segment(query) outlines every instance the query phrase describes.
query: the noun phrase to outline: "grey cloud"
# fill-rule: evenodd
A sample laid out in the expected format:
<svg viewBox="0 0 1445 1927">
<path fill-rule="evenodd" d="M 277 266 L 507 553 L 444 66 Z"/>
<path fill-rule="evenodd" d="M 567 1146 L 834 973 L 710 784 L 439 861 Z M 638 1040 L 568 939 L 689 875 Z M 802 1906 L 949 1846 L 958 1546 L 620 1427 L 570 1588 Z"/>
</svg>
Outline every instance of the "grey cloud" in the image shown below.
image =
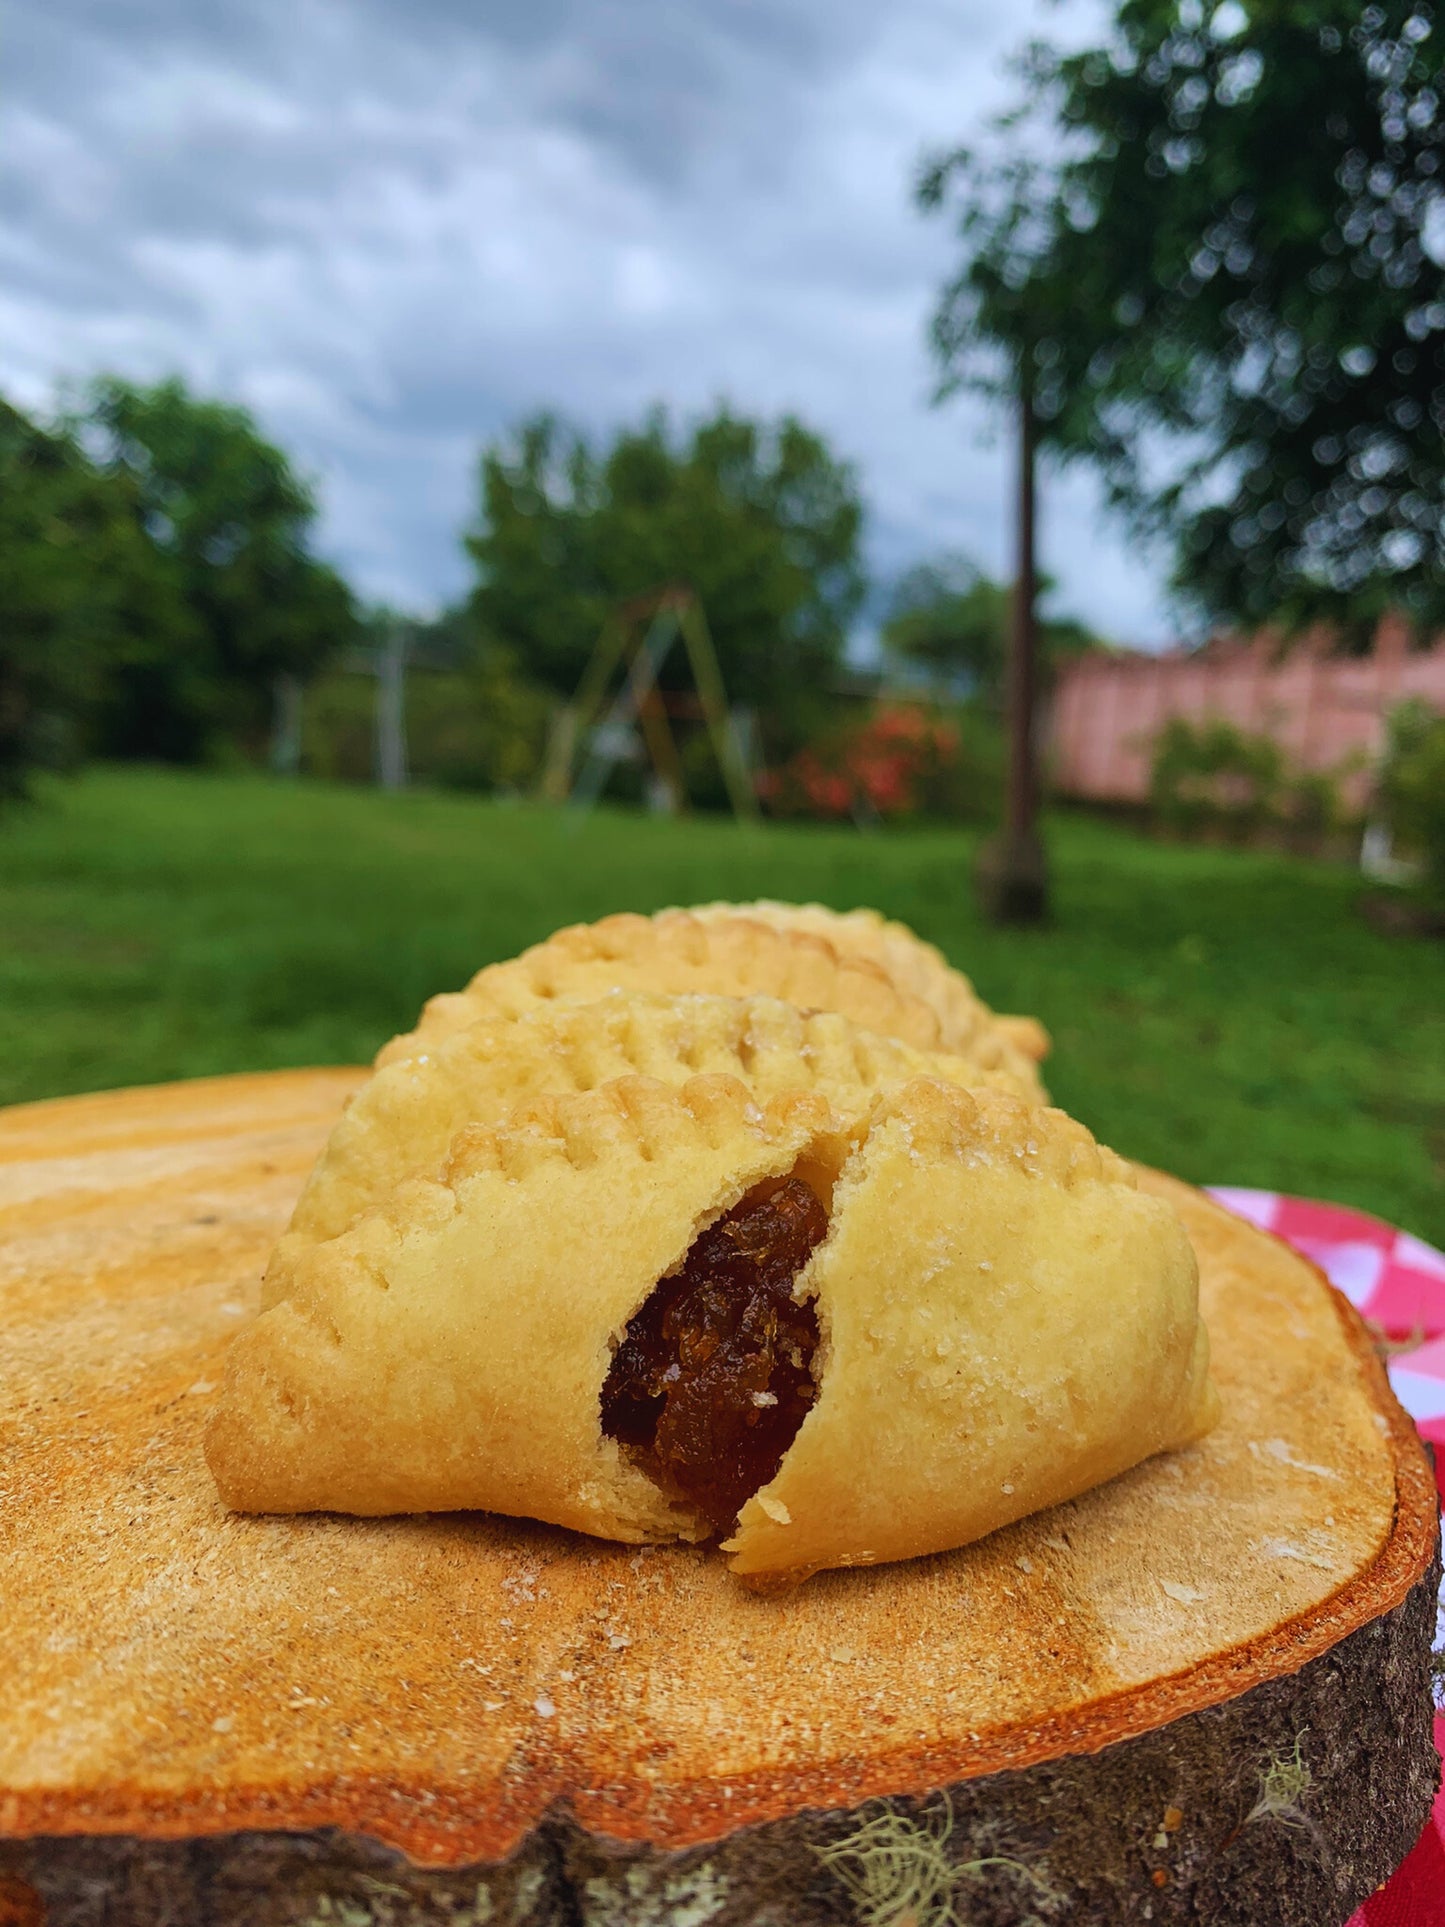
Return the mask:
<svg viewBox="0 0 1445 1927">
<path fill-rule="evenodd" d="M 538 407 L 553 405 L 600 431 L 664 398 L 684 415 L 725 397 L 746 410 L 798 409 L 856 462 L 872 504 L 871 555 L 884 572 L 937 545 L 970 549 L 992 568 L 1004 564 L 1006 447 L 977 444 L 978 410 L 931 411 L 923 326 L 948 254 L 947 237 L 908 206 L 910 174 L 923 147 L 964 131 L 999 93 L 998 58 L 1038 25 L 1056 31 L 1058 14 L 1031 0 L 1006 19 L 986 0 L 538 0 L 254 0 L 238 6 L 167 0 L 25 0 L 9 14 L 8 171 L 0 190 L 0 383 L 33 402 L 58 378 L 110 365 L 147 375 L 173 368 L 248 401 L 321 483 L 328 545 L 369 591 L 424 603 L 455 592 L 465 579 L 456 533 L 471 512 L 477 444 Z M 1099 537 L 1091 491 L 1081 479 L 1052 488 L 1046 518 L 1051 564 L 1078 606 L 1129 635 L 1155 627 L 1154 574 Z"/>
</svg>

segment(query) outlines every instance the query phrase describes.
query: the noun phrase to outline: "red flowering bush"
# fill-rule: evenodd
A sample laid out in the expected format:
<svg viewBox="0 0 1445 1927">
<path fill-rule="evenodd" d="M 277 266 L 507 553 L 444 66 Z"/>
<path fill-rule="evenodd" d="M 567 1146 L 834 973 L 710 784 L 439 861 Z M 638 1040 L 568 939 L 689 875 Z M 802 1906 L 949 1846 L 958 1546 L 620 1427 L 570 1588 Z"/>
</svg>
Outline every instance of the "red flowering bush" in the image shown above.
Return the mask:
<svg viewBox="0 0 1445 1927">
<path fill-rule="evenodd" d="M 759 785 L 763 800 L 775 813 L 824 819 L 866 821 L 929 814 L 956 816 L 978 814 L 979 758 L 964 756 L 959 726 L 916 705 L 894 703 L 822 742 L 806 746 L 778 769 L 768 772 Z"/>
</svg>

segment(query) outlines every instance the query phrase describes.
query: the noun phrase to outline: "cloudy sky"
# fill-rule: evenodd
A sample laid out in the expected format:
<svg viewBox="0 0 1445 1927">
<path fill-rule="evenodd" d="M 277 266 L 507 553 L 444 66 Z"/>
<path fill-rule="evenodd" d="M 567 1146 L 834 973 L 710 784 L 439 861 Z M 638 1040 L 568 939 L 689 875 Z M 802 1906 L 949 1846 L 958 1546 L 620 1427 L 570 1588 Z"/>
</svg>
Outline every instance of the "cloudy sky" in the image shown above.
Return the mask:
<svg viewBox="0 0 1445 1927">
<path fill-rule="evenodd" d="M 946 230 L 909 205 L 919 155 L 970 132 L 1008 90 L 1001 62 L 1033 31 L 1078 38 L 1101 19 L 1090 0 L 318 0 L 11 0 L 5 9 L 0 128 L 0 387 L 25 405 L 46 406 L 60 382 L 106 366 L 147 377 L 178 369 L 201 387 L 243 399 L 317 480 L 324 507 L 323 543 L 365 592 L 424 609 L 465 586 L 458 532 L 470 513 L 478 445 L 543 405 L 604 431 L 662 398 L 686 415 L 723 398 L 747 412 L 797 411 L 857 465 L 869 507 L 869 560 L 880 578 L 943 548 L 962 548 L 996 573 L 1006 568 L 1008 450 L 976 403 L 931 409 L 925 323 L 950 254 Z M 1155 644 L 1169 634 L 1155 567 L 1101 521 L 1086 477 L 1048 482 L 1043 519 L 1045 558 L 1069 607 L 1121 640 Z"/>
</svg>

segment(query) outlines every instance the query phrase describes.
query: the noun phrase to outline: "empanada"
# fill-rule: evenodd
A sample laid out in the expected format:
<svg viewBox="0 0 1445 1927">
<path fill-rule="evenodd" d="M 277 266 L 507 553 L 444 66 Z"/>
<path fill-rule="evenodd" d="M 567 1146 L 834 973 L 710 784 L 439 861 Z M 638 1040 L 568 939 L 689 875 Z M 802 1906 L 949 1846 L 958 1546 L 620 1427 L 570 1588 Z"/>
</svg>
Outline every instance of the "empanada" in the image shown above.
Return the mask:
<svg viewBox="0 0 1445 1927">
<path fill-rule="evenodd" d="M 841 953 L 867 957 L 882 966 L 895 984 L 928 1002 L 941 1017 L 952 1049 L 960 1049 L 962 1039 L 994 1028 L 1034 1063 L 1046 1057 L 1051 1044 L 1047 1032 L 1035 1017 L 1000 1015 L 983 1003 L 967 976 L 948 963 L 942 952 L 901 922 L 889 919 L 869 907 L 840 912 L 818 903 L 793 904 L 764 899 L 741 904 L 715 903 L 694 907 L 692 914 L 704 919 L 742 917 L 760 920 L 779 928 L 810 931 L 827 939 Z"/>
<path fill-rule="evenodd" d="M 699 1073 L 720 1072 L 735 1076 L 762 1100 L 790 1090 L 816 1089 L 851 1117 L 881 1085 L 922 1073 L 965 1084 L 1016 1088 L 1011 1072 L 982 1070 L 964 1058 L 917 1050 L 897 1039 L 859 1028 L 835 1013 L 804 1012 L 782 1001 L 610 991 L 591 1004 L 565 999 L 538 1005 L 514 1020 L 482 1020 L 443 1037 L 423 1052 L 382 1067 L 349 1103 L 310 1177 L 266 1275 L 265 1304 L 282 1294 L 293 1258 L 304 1245 L 338 1235 L 366 1211 L 378 1207 L 405 1177 L 438 1175 L 455 1134 L 469 1123 L 496 1124 L 520 1104 L 546 1094 L 583 1091 L 634 1072 L 678 1086 Z"/>
<path fill-rule="evenodd" d="M 616 987 L 667 994 L 767 995 L 807 1009 L 837 1012 L 861 1026 L 923 1048 L 946 1050 L 1011 1076 L 1023 1095 L 1043 1100 L 1035 1063 L 975 1000 L 949 1014 L 894 980 L 879 959 L 837 947 L 819 931 L 720 910 L 702 917 L 672 909 L 650 918 L 627 912 L 563 930 L 514 959 L 485 967 L 462 992 L 432 997 L 415 1030 L 393 1040 L 378 1054 L 377 1065 L 395 1062 L 484 1017 L 513 1017 L 557 997 L 589 999 Z"/>
<path fill-rule="evenodd" d="M 206 1446 L 224 1500 L 241 1510 L 386 1512 L 485 1508 L 630 1541 L 709 1537 L 746 1490 L 727 1549 L 737 1572 L 765 1580 L 955 1547 L 1200 1435 L 1214 1416 L 1193 1254 L 1174 1212 L 1136 1189 L 1129 1169 L 1064 1114 L 922 1078 L 880 1094 L 864 1119 L 844 1119 L 817 1092 L 782 1095 L 761 1109 L 737 1079 L 702 1075 L 677 1088 L 630 1076 L 584 1094 L 543 1099 L 504 1127 L 464 1129 L 441 1179 L 404 1181 L 383 1208 L 297 1258 L 290 1291 L 234 1342 Z"/>
</svg>

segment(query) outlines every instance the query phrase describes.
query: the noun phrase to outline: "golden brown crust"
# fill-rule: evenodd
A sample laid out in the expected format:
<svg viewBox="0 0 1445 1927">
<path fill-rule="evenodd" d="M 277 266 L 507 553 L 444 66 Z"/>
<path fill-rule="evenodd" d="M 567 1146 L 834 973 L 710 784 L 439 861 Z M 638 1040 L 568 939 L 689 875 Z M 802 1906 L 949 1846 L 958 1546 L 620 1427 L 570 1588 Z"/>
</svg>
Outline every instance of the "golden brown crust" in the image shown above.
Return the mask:
<svg viewBox="0 0 1445 1927">
<path fill-rule="evenodd" d="M 679 1085 L 703 1071 L 731 1075 L 763 1099 L 791 1090 L 818 1090 L 843 1112 L 856 1113 L 882 1084 L 924 1074 L 959 1082 L 1015 1088 L 1011 1072 L 981 1069 L 965 1058 L 924 1052 L 830 1012 L 807 1012 L 773 998 L 678 997 L 612 990 L 592 1004 L 563 999 L 542 1004 L 511 1020 L 484 1019 L 438 1040 L 427 1051 L 383 1066 L 350 1103 L 308 1181 L 268 1273 L 267 1303 L 282 1293 L 290 1265 L 308 1244 L 337 1235 L 380 1202 L 406 1177 L 438 1175 L 454 1135 L 468 1123 L 497 1124 L 515 1107 L 545 1094 L 583 1091 L 632 1073 Z"/>
<path fill-rule="evenodd" d="M 818 1578 L 782 1603 L 749 1598 L 714 1558 L 680 1548 L 647 1553 L 488 1518 L 243 1518 L 219 1507 L 198 1444 L 224 1348 L 354 1072 L 268 1073 L 0 1111 L 0 1416 L 10 1503 L 0 1510 L 0 1610 L 13 1695 L 0 1728 L 0 1835 L 108 1832 L 180 1837 L 250 1828 L 334 1827 L 383 1839 L 428 1863 L 503 1858 L 560 1801 L 593 1831 L 675 1850 L 784 1817 L 937 1787 L 1111 1745 L 1291 1673 L 1403 1601 L 1431 1561 L 1439 1502 L 1415 1429 L 1393 1398 L 1362 1321 L 1301 1258 L 1179 1183 L 1142 1174 L 1184 1217 L 1198 1254 L 1225 1415 L 1204 1442 L 951 1556 Z"/>
<path fill-rule="evenodd" d="M 703 1224 L 733 1206 L 754 1183 L 787 1171 L 813 1139 L 838 1128 L 825 1101 L 812 1093 L 786 1093 L 760 1109 L 739 1081 L 714 1074 L 673 1089 L 652 1079 L 626 1076 L 589 1093 L 541 1097 L 498 1127 L 471 1125 L 458 1135 L 438 1180 L 408 1180 L 344 1235 L 301 1251 L 282 1295 L 234 1343 L 207 1441 L 207 1458 L 226 1504 L 248 1511 L 332 1510 L 366 1515 L 477 1509 L 530 1517 L 626 1541 L 706 1536 L 705 1521 L 664 1497 L 601 1432 L 599 1397 L 613 1347 L 656 1281 L 680 1263 Z"/>
<path fill-rule="evenodd" d="M 1042 1062 L 1051 1051 L 1051 1041 L 1048 1031 L 1038 1019 L 1030 1015 L 996 1015 L 994 1022 L 1006 1039 L 1026 1057 L 1035 1062 Z"/>
<path fill-rule="evenodd" d="M 1064 1113 L 1031 1108 L 1007 1096 L 917 1079 L 879 1097 L 832 1190 L 832 1230 L 798 1280 L 815 1297 L 822 1334 L 819 1394 L 773 1480 L 745 1504 L 729 1549 L 738 1574 L 801 1577 L 826 1566 L 882 1563 L 967 1544 L 1015 1520 L 1096 1486 L 1158 1452 L 1197 1441 L 1217 1420 L 1193 1252 L 1175 1212 L 1138 1191 L 1131 1169 Z"/>
<path fill-rule="evenodd" d="M 896 983 L 879 961 L 837 949 L 824 935 L 744 916 L 710 915 L 704 918 L 671 909 L 651 918 L 625 913 L 563 930 L 511 961 L 488 966 L 461 992 L 431 998 L 415 1031 L 393 1040 L 377 1057 L 379 1066 L 416 1054 L 448 1034 L 484 1018 L 512 1018 L 555 998 L 591 999 L 617 988 L 667 994 L 766 995 L 812 1010 L 834 1011 L 861 1026 L 925 1049 L 943 1049 L 966 1056 L 985 1069 L 1007 1071 L 1027 1090 L 1038 1090 L 1035 1066 L 1004 1037 L 979 1021 L 954 1024 L 921 997 Z"/>
<path fill-rule="evenodd" d="M 703 1518 L 665 1498 L 601 1430 L 602 1383 L 626 1326 L 661 1278 L 678 1270 L 699 1232 L 761 1182 L 796 1173 L 833 1204 L 830 1232 L 797 1281 L 819 1315 L 818 1396 L 775 1479 L 744 1506 L 731 1548 L 738 1573 L 802 1577 L 823 1567 L 884 1562 L 958 1546 L 1200 1435 L 1213 1417 L 1193 1255 L 1172 1211 L 1137 1194 L 1130 1169 L 1065 1115 L 925 1077 L 883 1090 L 840 1117 L 817 1092 L 783 1091 L 761 1110 L 738 1079 L 713 1074 L 674 1087 L 632 1075 L 583 1094 L 539 1097 L 498 1126 L 464 1127 L 436 1180 L 405 1180 L 346 1234 L 292 1253 L 281 1294 L 234 1346 L 206 1448 L 224 1500 L 244 1511 L 333 1510 L 365 1514 L 481 1508 L 625 1540 L 706 1536 Z"/>
<path fill-rule="evenodd" d="M 946 1049 L 959 1050 L 977 1049 L 976 1040 L 987 1035 L 1008 1048 L 1003 1061 L 1013 1064 L 1014 1050 L 1032 1063 L 1041 1062 L 1050 1048 L 1048 1033 L 1036 1018 L 999 1016 L 982 1002 L 968 977 L 948 963 L 942 952 L 900 921 L 887 919 L 869 907 L 840 912 L 818 903 L 796 904 L 760 900 L 745 904 L 715 903 L 699 907 L 691 913 L 705 919 L 740 916 L 765 921 L 778 928 L 809 931 L 828 940 L 842 953 L 867 957 L 885 970 L 894 984 L 927 1002 L 941 1018 Z M 1044 1095 L 1034 1082 L 1023 1094 Z"/>
</svg>

